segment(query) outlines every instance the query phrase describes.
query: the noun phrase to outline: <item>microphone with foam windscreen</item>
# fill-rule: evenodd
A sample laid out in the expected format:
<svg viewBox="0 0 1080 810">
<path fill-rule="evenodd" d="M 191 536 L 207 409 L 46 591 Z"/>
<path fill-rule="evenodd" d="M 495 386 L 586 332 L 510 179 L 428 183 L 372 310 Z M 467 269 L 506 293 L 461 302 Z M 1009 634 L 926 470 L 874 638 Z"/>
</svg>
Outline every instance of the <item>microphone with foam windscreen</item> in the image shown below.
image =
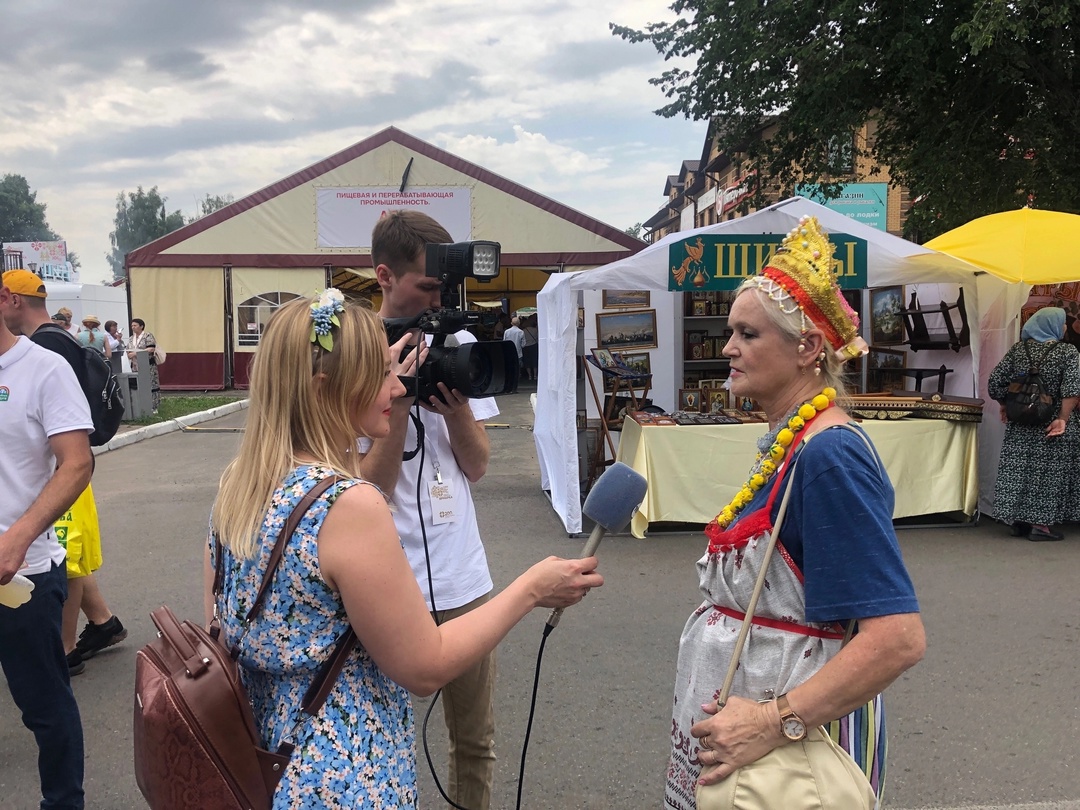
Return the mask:
<svg viewBox="0 0 1080 810">
<path fill-rule="evenodd" d="M 634 511 L 644 498 L 647 488 L 647 482 L 645 478 L 623 462 L 615 462 L 599 478 L 587 497 L 582 509 L 584 515 L 594 521 L 595 525 L 580 555 L 583 559 L 594 554 L 606 533 L 620 531 L 629 523 Z M 558 623 L 564 609 L 555 608 L 546 623 L 552 630 Z"/>
</svg>

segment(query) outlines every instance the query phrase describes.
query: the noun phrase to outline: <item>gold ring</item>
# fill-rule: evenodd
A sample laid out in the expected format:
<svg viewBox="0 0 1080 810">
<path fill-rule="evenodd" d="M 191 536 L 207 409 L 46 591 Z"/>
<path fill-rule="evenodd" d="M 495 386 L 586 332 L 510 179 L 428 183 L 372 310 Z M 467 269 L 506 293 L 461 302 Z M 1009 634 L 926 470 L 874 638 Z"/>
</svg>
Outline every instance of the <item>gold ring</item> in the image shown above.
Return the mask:
<svg viewBox="0 0 1080 810">
<path fill-rule="evenodd" d="M 712 750 L 711 746 L 708 741 L 708 735 L 704 735 L 704 736 L 700 738 L 699 743 L 700 747 L 705 750 Z"/>
</svg>

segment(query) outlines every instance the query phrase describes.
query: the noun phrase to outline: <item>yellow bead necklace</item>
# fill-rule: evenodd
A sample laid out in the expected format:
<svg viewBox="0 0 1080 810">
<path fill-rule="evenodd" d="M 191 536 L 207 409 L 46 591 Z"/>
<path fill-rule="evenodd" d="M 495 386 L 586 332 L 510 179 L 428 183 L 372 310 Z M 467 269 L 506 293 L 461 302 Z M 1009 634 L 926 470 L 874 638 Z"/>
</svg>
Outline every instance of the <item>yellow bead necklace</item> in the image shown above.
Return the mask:
<svg viewBox="0 0 1080 810">
<path fill-rule="evenodd" d="M 734 497 L 720 512 L 713 521 L 721 529 L 727 529 L 734 521 L 738 515 L 753 498 L 755 493 L 763 488 L 773 476 L 791 448 L 797 435 L 820 413 L 832 406 L 836 397 L 836 390 L 831 387 L 825 387 L 822 392 L 800 406 L 788 420 L 786 426 L 780 429 L 768 450 L 758 454 L 748 479 Z"/>
</svg>

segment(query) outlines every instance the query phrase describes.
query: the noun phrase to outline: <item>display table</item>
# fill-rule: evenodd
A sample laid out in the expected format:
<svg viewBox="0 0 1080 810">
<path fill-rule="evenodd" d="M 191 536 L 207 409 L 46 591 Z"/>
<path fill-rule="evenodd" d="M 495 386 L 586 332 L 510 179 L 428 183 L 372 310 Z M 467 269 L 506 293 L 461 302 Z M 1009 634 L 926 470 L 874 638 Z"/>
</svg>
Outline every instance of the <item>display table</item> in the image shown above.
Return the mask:
<svg viewBox="0 0 1080 810">
<path fill-rule="evenodd" d="M 624 422 L 617 458 L 644 476 L 649 484 L 645 500 L 635 512 L 630 525 L 634 537 L 643 538 L 651 522 L 708 523 L 743 484 L 757 454 L 756 440 L 768 430 L 766 424 L 684 426 L 640 425 L 628 418 Z M 977 509 L 978 489 L 976 423 L 929 419 L 903 419 L 886 421 L 865 420 L 861 424 L 881 456 L 896 493 L 894 519 L 933 513 L 961 512 L 971 518 Z"/>
</svg>

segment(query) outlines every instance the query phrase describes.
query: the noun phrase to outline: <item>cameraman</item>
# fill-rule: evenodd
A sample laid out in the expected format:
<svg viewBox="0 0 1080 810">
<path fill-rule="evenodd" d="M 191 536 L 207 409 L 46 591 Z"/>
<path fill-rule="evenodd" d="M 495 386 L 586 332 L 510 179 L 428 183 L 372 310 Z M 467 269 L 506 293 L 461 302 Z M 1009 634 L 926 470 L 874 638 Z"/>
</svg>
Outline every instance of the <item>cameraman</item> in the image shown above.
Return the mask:
<svg viewBox="0 0 1080 810">
<path fill-rule="evenodd" d="M 361 450 L 368 452 L 362 465 L 365 478 L 380 486 L 398 505 L 393 517 L 407 556 L 430 610 L 429 574 L 435 601 L 433 616 L 440 623 L 465 613 L 489 600 L 492 584 L 469 487 L 486 473 L 491 449 L 483 422 L 499 413 L 494 398 L 471 399 L 438 383 L 447 405 L 436 397 L 420 404 L 425 446 L 411 461 L 402 462 L 403 451 L 417 447 L 417 432 L 409 416 L 410 397 L 397 398 L 392 405 L 389 436 L 373 441 L 361 440 Z M 450 735 L 448 796 L 457 804 L 470 810 L 488 810 L 495 766 L 493 701 L 495 665 L 493 651 L 485 660 L 443 688 L 444 717 Z M 383 216 L 372 231 L 372 260 L 383 297 L 379 314 L 384 318 L 414 317 L 428 309 L 441 309 L 442 282 L 425 274 L 426 244 L 453 242 L 448 232 L 429 216 L 412 210 L 397 210 Z M 476 337 L 464 329 L 454 335 L 459 343 L 474 342 Z M 426 552 L 420 521 L 427 536 Z"/>
</svg>

